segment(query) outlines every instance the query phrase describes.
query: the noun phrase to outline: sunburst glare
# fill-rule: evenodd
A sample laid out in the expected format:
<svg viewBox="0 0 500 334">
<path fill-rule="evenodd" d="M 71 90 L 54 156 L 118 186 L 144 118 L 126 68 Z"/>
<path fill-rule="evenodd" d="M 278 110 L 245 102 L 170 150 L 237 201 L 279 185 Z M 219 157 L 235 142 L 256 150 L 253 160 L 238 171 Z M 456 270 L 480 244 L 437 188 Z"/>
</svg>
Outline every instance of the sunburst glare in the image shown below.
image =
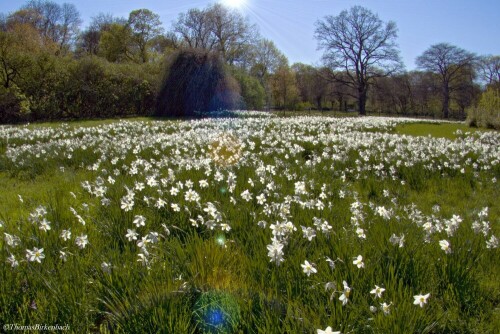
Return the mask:
<svg viewBox="0 0 500 334">
<path fill-rule="evenodd" d="M 247 0 L 222 0 L 221 3 L 226 6 L 231 8 L 240 9 L 241 9 L 246 6 Z"/>
</svg>

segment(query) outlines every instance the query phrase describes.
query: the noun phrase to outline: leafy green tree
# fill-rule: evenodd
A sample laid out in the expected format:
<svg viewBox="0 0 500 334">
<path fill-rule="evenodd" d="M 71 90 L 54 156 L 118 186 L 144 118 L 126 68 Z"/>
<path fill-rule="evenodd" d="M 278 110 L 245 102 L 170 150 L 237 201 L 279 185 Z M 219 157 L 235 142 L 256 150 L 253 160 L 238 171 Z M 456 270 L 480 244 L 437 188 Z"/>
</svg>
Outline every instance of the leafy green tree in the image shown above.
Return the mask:
<svg viewBox="0 0 500 334">
<path fill-rule="evenodd" d="M 31 0 L 19 10 L 9 15 L 8 20 L 8 24 L 30 24 L 38 31 L 42 39 L 47 43 L 53 43 L 58 46 L 56 52 L 59 54 L 66 54 L 73 45 L 76 39 L 81 21 L 79 13 L 74 4 L 64 3 L 61 5 L 55 2 L 48 0 Z"/>
<path fill-rule="evenodd" d="M 238 69 L 233 69 L 235 79 L 237 80 L 241 89 L 241 101 L 238 107 L 239 109 L 248 110 L 262 110 L 264 106 L 265 102 L 266 95 L 263 87 L 258 79 L 252 76 L 247 74 L 244 70 Z"/>
<path fill-rule="evenodd" d="M 152 41 L 160 36 L 163 31 L 162 24 L 158 15 L 147 9 L 140 9 L 132 11 L 129 15 L 128 24 L 132 33 L 132 42 L 138 51 L 138 59 L 144 63 L 148 62 L 148 52 Z"/>
<path fill-rule="evenodd" d="M 291 66 L 296 77 L 297 85 L 302 102 L 307 102 L 307 106 L 316 105 L 317 110 L 321 110 L 323 101 L 327 96 L 329 87 L 329 83 L 322 74 L 321 70 L 309 65 L 298 63 Z"/>
<path fill-rule="evenodd" d="M 99 44 L 99 52 L 104 58 L 111 62 L 137 61 L 137 59 L 132 51 L 133 36 L 130 28 L 128 25 L 124 25 L 117 23 L 112 23 L 107 30 L 101 33 Z"/>
<path fill-rule="evenodd" d="M 100 54 L 100 40 L 103 33 L 110 30 L 111 26 L 114 24 L 118 24 L 124 26 L 127 24 L 127 20 L 123 18 L 115 17 L 110 14 L 105 14 L 101 13 L 94 17 L 93 17 L 89 26 L 87 29 L 80 33 L 77 40 L 76 54 L 79 56 L 92 55 L 96 55 Z"/>
<path fill-rule="evenodd" d="M 500 130 L 500 90 L 493 87 L 490 87 L 482 94 L 477 107 L 472 108 L 468 109 L 468 114 L 467 123 L 471 126 L 477 126 L 499 130 Z"/>
<path fill-rule="evenodd" d="M 8 88 L 16 84 L 25 71 L 31 66 L 30 57 L 25 53 L 22 50 L 16 42 L 15 36 L 6 32 L 0 32 L 0 67 L 1 65 L 0 76 L 2 87 Z"/>
<path fill-rule="evenodd" d="M 271 75 L 277 71 L 281 67 L 288 66 L 288 60 L 284 54 L 279 50 L 271 40 L 261 39 L 252 48 L 252 59 L 250 65 L 250 73 L 257 78 L 264 88 L 266 95 L 266 108 L 269 109 L 272 103 L 272 98 Z"/>
<path fill-rule="evenodd" d="M 298 92 L 296 80 L 294 73 L 291 70 L 289 66 L 280 66 L 271 77 L 271 83 L 275 104 L 278 108 L 287 109 L 294 109 L 295 104 L 298 102 Z"/>
<path fill-rule="evenodd" d="M 27 98 L 20 90 L 17 86 L 6 88 L 4 86 L 0 86 L 0 123 L 10 123 L 29 120 L 30 108 L 30 104 Z"/>
</svg>

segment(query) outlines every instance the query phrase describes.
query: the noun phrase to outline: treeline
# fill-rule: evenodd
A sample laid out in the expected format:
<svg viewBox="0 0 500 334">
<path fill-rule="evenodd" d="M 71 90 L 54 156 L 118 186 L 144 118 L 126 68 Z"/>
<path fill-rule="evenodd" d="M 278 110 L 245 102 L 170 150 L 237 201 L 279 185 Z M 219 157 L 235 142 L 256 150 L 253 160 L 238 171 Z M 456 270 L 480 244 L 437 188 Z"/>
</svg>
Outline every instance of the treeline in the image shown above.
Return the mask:
<svg viewBox="0 0 500 334">
<path fill-rule="evenodd" d="M 169 30 L 165 30 L 158 14 L 146 9 L 134 10 L 125 18 L 99 13 L 82 31 L 80 14 L 73 4 L 58 4 L 48 0 L 32 0 L 15 12 L 0 15 L 0 123 L 12 122 L 154 114 L 160 91 L 165 92 L 164 75 L 169 56 L 183 49 L 201 49 L 218 54 L 223 60 L 228 71 L 237 82 L 240 96 L 237 108 L 260 110 L 332 110 L 350 112 L 392 114 L 412 116 L 465 118 L 467 113 L 481 115 L 480 100 L 491 95 L 498 98 L 500 75 L 500 56 L 479 57 L 446 43 L 432 46 L 418 60 L 419 71 L 405 72 L 401 65 L 386 73 L 382 63 L 365 70 L 367 77 L 358 78 L 353 74 L 359 64 L 344 68 L 337 62 L 335 44 L 329 43 L 335 35 L 337 21 L 353 14 L 367 22 L 366 17 L 377 20 L 377 16 L 358 6 L 335 17 L 328 17 L 317 23 L 316 38 L 325 51 L 324 66 L 317 67 L 299 63 L 290 65 L 285 55 L 271 41 L 260 36 L 258 29 L 240 14 L 219 4 L 214 4 L 202 9 L 192 9 L 180 14 Z M 433 65 L 439 57 L 440 48 L 449 54 L 466 55 L 467 64 L 463 64 L 460 57 L 446 59 L 447 71 L 443 72 Z M 398 65 L 397 51 L 393 47 L 391 56 Z M 482 93 L 489 89 L 489 95 Z"/>
</svg>

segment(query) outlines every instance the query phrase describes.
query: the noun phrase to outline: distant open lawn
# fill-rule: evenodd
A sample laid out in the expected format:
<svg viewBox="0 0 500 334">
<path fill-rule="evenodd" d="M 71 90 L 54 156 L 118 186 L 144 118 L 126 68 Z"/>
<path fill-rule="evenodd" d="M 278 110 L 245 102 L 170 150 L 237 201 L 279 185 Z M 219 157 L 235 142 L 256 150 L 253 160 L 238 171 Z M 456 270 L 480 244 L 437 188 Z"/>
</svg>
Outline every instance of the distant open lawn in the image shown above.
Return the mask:
<svg viewBox="0 0 500 334">
<path fill-rule="evenodd" d="M 404 135 L 423 136 L 430 136 L 438 138 L 456 139 L 460 135 L 457 135 L 457 130 L 459 130 L 463 133 L 468 132 L 474 133 L 478 131 L 482 132 L 487 131 L 493 131 L 489 130 L 480 128 L 472 128 L 466 125 L 467 124 L 452 122 L 454 123 L 435 123 L 420 122 L 416 123 L 404 124 L 396 126 L 396 133 Z"/>
<path fill-rule="evenodd" d="M 250 117 L 202 119 L 193 121 L 138 119 L 51 123 L 0 128 L 0 325 L 68 325 L 71 333 L 314 333 L 329 326 L 343 333 L 498 333 L 500 326 L 500 253 L 497 245 L 500 234 L 500 133 L 471 129 L 460 123 L 433 123 L 396 118 L 285 117 L 253 112 Z"/>
</svg>

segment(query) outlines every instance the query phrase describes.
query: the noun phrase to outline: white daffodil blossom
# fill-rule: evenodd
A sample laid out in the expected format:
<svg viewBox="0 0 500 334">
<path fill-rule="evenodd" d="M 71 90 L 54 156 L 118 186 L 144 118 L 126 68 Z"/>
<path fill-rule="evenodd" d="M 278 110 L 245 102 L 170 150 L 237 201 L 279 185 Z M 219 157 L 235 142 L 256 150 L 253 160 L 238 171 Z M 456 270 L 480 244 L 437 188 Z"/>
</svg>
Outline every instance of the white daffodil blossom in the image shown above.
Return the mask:
<svg viewBox="0 0 500 334">
<path fill-rule="evenodd" d="M 430 297 L 430 293 L 428 293 L 424 295 L 421 294 L 417 295 L 414 296 L 414 305 L 418 305 L 421 307 L 422 307 L 427 303 L 427 299 Z"/>
<path fill-rule="evenodd" d="M 29 262 L 36 262 L 41 263 L 41 262 L 45 257 L 43 248 L 40 248 L 34 247 L 33 250 L 26 250 L 26 257 Z"/>
<path fill-rule="evenodd" d="M 390 312 L 390 307 L 392 304 L 393 303 L 388 304 L 385 302 L 380 304 L 381 308 L 381 309 L 385 315 L 388 315 Z"/>
<path fill-rule="evenodd" d="M 325 330 L 317 329 L 317 334 L 343 334 L 339 331 L 333 331 L 331 327 L 329 325 Z"/>
<path fill-rule="evenodd" d="M 339 299 L 342 303 L 343 306 L 347 304 L 348 303 L 351 291 L 351 289 L 348 285 L 346 281 L 343 281 L 343 290 L 341 295 L 339 298 Z"/>
<path fill-rule="evenodd" d="M 314 268 L 313 264 L 309 263 L 306 259 L 303 264 L 301 264 L 302 269 L 303 267 L 303 272 L 309 276 L 312 274 L 318 273 L 316 268 Z"/>
<path fill-rule="evenodd" d="M 357 268 L 364 268 L 364 264 L 362 255 L 359 255 L 355 258 L 354 259 L 353 264 L 357 266 Z"/>
<path fill-rule="evenodd" d="M 376 284 L 374 289 L 370 291 L 370 294 L 374 294 L 376 296 L 374 297 L 381 298 L 382 296 L 382 294 L 385 290 L 385 288 L 380 287 L 377 285 Z"/>
<path fill-rule="evenodd" d="M 441 248 L 446 254 L 450 254 L 452 252 L 450 244 L 447 240 L 442 240 L 438 242 Z"/>
</svg>

